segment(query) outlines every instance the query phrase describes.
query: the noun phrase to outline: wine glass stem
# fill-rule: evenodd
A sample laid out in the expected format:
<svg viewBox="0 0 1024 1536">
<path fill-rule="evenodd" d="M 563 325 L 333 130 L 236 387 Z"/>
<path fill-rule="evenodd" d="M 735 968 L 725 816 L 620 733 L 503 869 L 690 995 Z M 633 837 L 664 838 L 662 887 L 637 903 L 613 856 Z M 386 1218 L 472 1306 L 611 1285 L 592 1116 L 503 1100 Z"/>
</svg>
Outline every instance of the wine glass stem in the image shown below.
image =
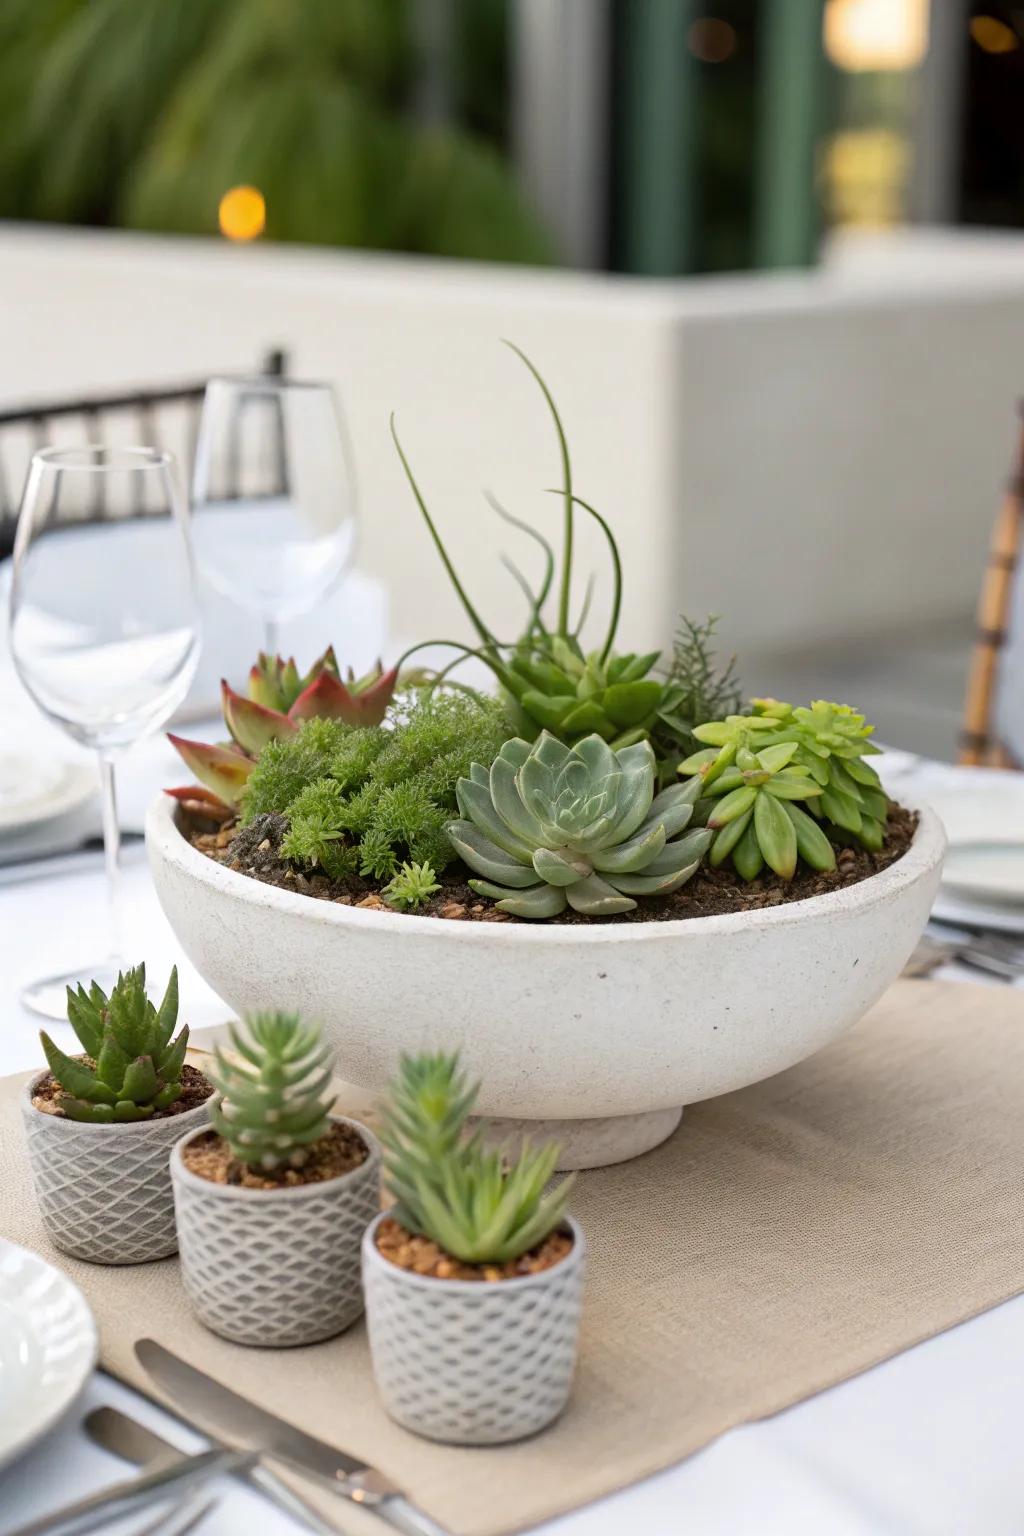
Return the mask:
<svg viewBox="0 0 1024 1536">
<path fill-rule="evenodd" d="M 111 962 L 116 970 L 121 961 L 123 936 L 120 866 L 120 834 L 117 809 L 114 760 L 101 752 L 99 758 L 103 834 L 109 917 L 109 941 Z"/>
<path fill-rule="evenodd" d="M 277 656 L 279 644 L 279 626 L 276 620 L 272 618 L 266 618 L 264 622 L 264 650 L 266 655 L 272 658 Z"/>
</svg>

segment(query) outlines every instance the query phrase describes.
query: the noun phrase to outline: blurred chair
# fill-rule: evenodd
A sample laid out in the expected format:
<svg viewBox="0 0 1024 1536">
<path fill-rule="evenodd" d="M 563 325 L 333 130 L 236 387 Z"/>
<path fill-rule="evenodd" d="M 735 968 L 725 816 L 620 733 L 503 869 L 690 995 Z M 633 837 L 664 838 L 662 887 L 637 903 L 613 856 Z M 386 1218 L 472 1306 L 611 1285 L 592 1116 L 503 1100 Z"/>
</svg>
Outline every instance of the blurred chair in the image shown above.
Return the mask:
<svg viewBox="0 0 1024 1536">
<path fill-rule="evenodd" d="M 1024 401 L 1018 408 L 1022 419 L 1016 462 L 995 523 L 977 613 L 977 630 L 966 696 L 959 760 L 962 764 L 996 767 L 1020 767 L 1024 762 L 1024 562 L 1021 557 L 1024 540 Z"/>
<path fill-rule="evenodd" d="M 203 381 L 76 398 L 71 400 L 33 403 L 0 410 L 0 561 L 12 553 L 23 479 L 31 453 L 47 446 L 71 446 L 75 443 L 114 442 L 172 449 L 179 459 L 186 490 L 190 478 L 205 387 Z M 97 476 L 94 497 L 90 504 L 75 511 L 75 520 L 87 523 L 147 514 L 142 499 L 133 505 L 113 506 L 105 504 L 105 476 Z M 278 349 L 266 353 L 259 371 L 265 377 L 284 377 L 286 370 L 286 355 Z"/>
</svg>

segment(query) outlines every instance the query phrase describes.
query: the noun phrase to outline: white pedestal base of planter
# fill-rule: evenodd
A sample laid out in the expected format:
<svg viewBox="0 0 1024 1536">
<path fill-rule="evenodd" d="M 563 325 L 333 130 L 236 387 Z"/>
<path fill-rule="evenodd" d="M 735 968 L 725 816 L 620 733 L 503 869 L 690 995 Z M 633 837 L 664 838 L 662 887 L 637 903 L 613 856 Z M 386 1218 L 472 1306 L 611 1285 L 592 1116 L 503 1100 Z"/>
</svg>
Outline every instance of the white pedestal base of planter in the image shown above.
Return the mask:
<svg viewBox="0 0 1024 1536">
<path fill-rule="evenodd" d="M 497 1144 L 508 1142 L 514 1145 L 527 1136 L 535 1146 L 550 1141 L 556 1141 L 562 1149 L 557 1166 L 558 1172 L 606 1166 L 628 1160 L 651 1150 L 668 1138 L 680 1124 L 683 1108 L 670 1108 L 622 1116 L 585 1119 L 522 1119 L 486 1117 L 490 1132 L 488 1140 Z"/>
</svg>

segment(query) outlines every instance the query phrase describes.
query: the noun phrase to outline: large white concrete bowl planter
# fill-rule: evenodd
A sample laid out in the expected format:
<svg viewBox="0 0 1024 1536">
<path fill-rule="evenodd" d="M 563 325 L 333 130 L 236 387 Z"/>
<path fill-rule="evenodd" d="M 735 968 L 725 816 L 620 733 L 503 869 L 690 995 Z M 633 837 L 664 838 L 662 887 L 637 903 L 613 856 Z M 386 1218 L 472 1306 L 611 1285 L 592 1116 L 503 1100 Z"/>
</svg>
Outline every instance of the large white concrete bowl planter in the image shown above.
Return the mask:
<svg viewBox="0 0 1024 1536">
<path fill-rule="evenodd" d="M 565 1168 L 621 1161 L 658 1145 L 677 1125 L 682 1106 L 759 1081 L 813 1054 L 855 1022 L 896 978 L 917 942 L 937 890 L 945 839 L 938 817 L 925 807 L 909 852 L 882 873 L 845 889 L 780 907 L 690 920 L 576 925 L 450 921 L 353 908 L 278 889 L 221 866 L 195 850 L 177 828 L 173 799 L 161 794 L 148 810 L 147 839 L 152 872 L 161 903 L 184 950 L 211 987 L 237 1012 L 275 1007 L 297 1009 L 322 1023 L 344 1078 L 373 1092 L 385 1089 L 401 1049 L 460 1047 L 469 1074 L 484 1081 L 478 1108 L 489 1117 L 545 1123 L 531 1128 L 562 1140 Z"/>
</svg>

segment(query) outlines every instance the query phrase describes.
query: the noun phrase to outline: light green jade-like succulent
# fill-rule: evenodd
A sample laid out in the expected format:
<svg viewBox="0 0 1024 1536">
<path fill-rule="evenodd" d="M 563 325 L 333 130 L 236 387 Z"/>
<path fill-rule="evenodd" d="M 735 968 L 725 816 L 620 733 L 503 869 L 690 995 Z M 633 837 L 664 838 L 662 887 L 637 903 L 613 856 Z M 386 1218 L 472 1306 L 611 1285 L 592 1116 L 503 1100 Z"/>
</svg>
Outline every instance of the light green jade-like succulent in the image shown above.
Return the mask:
<svg viewBox="0 0 1024 1536">
<path fill-rule="evenodd" d="M 487 1150 L 480 1130 L 469 1136 L 466 1128 L 479 1089 L 467 1084 L 456 1054 L 426 1053 L 415 1056 L 404 1055 L 386 1107 L 382 1137 L 385 1153 L 385 1183 L 397 1202 L 388 1214 L 409 1232 L 428 1236 L 452 1257 L 469 1264 L 507 1263 L 540 1244 L 563 1220 L 571 1176 L 549 1192 L 545 1189 L 555 1169 L 559 1148 L 554 1143 L 533 1149 L 526 1142 L 513 1162 L 499 1150 Z"/>
<path fill-rule="evenodd" d="M 236 1060 L 217 1049 L 215 1069 L 210 1073 L 218 1094 L 209 1111 L 213 1127 L 228 1143 L 235 1159 L 255 1169 L 267 1172 L 302 1161 L 301 1151 L 328 1133 L 330 1103 L 324 1096 L 331 1079 L 330 1052 L 321 1040 L 319 1027 L 304 1024 L 295 1014 L 271 1013 L 251 1016 L 243 1030 L 233 1025 L 228 1029 Z"/>
<path fill-rule="evenodd" d="M 84 1061 L 64 1054 L 43 1031 L 40 1037 L 50 1070 L 62 1090 L 58 1106 L 69 1119 L 95 1123 L 138 1121 L 172 1105 L 182 1094 L 181 1078 L 189 1033 L 187 1025 L 172 1039 L 178 1008 L 177 968 L 173 969 L 159 1011 L 146 996 L 144 964 L 118 976 L 109 998 L 94 981 L 88 993 L 81 987 L 67 990 L 68 1018 L 88 1060 Z"/>
<path fill-rule="evenodd" d="M 881 752 L 869 739 L 875 728 L 850 706 L 819 700 L 806 707 L 795 707 L 773 699 L 754 699 L 753 706 L 755 717 L 771 721 L 773 732 L 765 741 L 796 741 L 798 749 L 795 761 L 804 767 L 823 791 L 813 811 L 854 838 L 867 848 L 876 851 L 883 845 L 889 805 L 877 773 L 864 758 Z"/>
<path fill-rule="evenodd" d="M 691 775 L 690 783 L 701 785 L 701 795 L 714 801 L 706 823 L 714 836 L 709 861 L 716 868 L 730 856 L 737 872 L 744 880 L 754 880 L 766 864 L 781 877 L 788 880 L 795 873 L 798 854 L 816 870 L 835 868 L 835 852 L 819 825 L 797 802 L 812 802 L 823 793 L 804 767 L 794 762 L 798 749 L 796 742 L 766 745 L 754 751 L 760 741 L 772 733 L 753 717 L 733 717 L 726 725 L 729 733 L 717 751 L 712 747 L 696 753 L 681 765 L 680 773 Z"/>
<path fill-rule="evenodd" d="M 701 783 L 675 784 L 654 797 L 656 759 L 649 742 L 639 742 L 616 751 L 595 733 L 570 747 L 545 732 L 533 745 L 516 737 L 503 745 L 489 770 L 476 763 L 456 787 L 461 819 L 450 824 L 447 832 L 458 854 L 482 878 L 469 881 L 475 892 L 496 899 L 499 909 L 527 919 L 558 916 L 568 906 L 588 916 L 612 915 L 634 909 L 637 895 L 665 895 L 681 886 L 695 871 L 714 834 L 702 828 L 677 838 L 689 824 Z"/>
</svg>

